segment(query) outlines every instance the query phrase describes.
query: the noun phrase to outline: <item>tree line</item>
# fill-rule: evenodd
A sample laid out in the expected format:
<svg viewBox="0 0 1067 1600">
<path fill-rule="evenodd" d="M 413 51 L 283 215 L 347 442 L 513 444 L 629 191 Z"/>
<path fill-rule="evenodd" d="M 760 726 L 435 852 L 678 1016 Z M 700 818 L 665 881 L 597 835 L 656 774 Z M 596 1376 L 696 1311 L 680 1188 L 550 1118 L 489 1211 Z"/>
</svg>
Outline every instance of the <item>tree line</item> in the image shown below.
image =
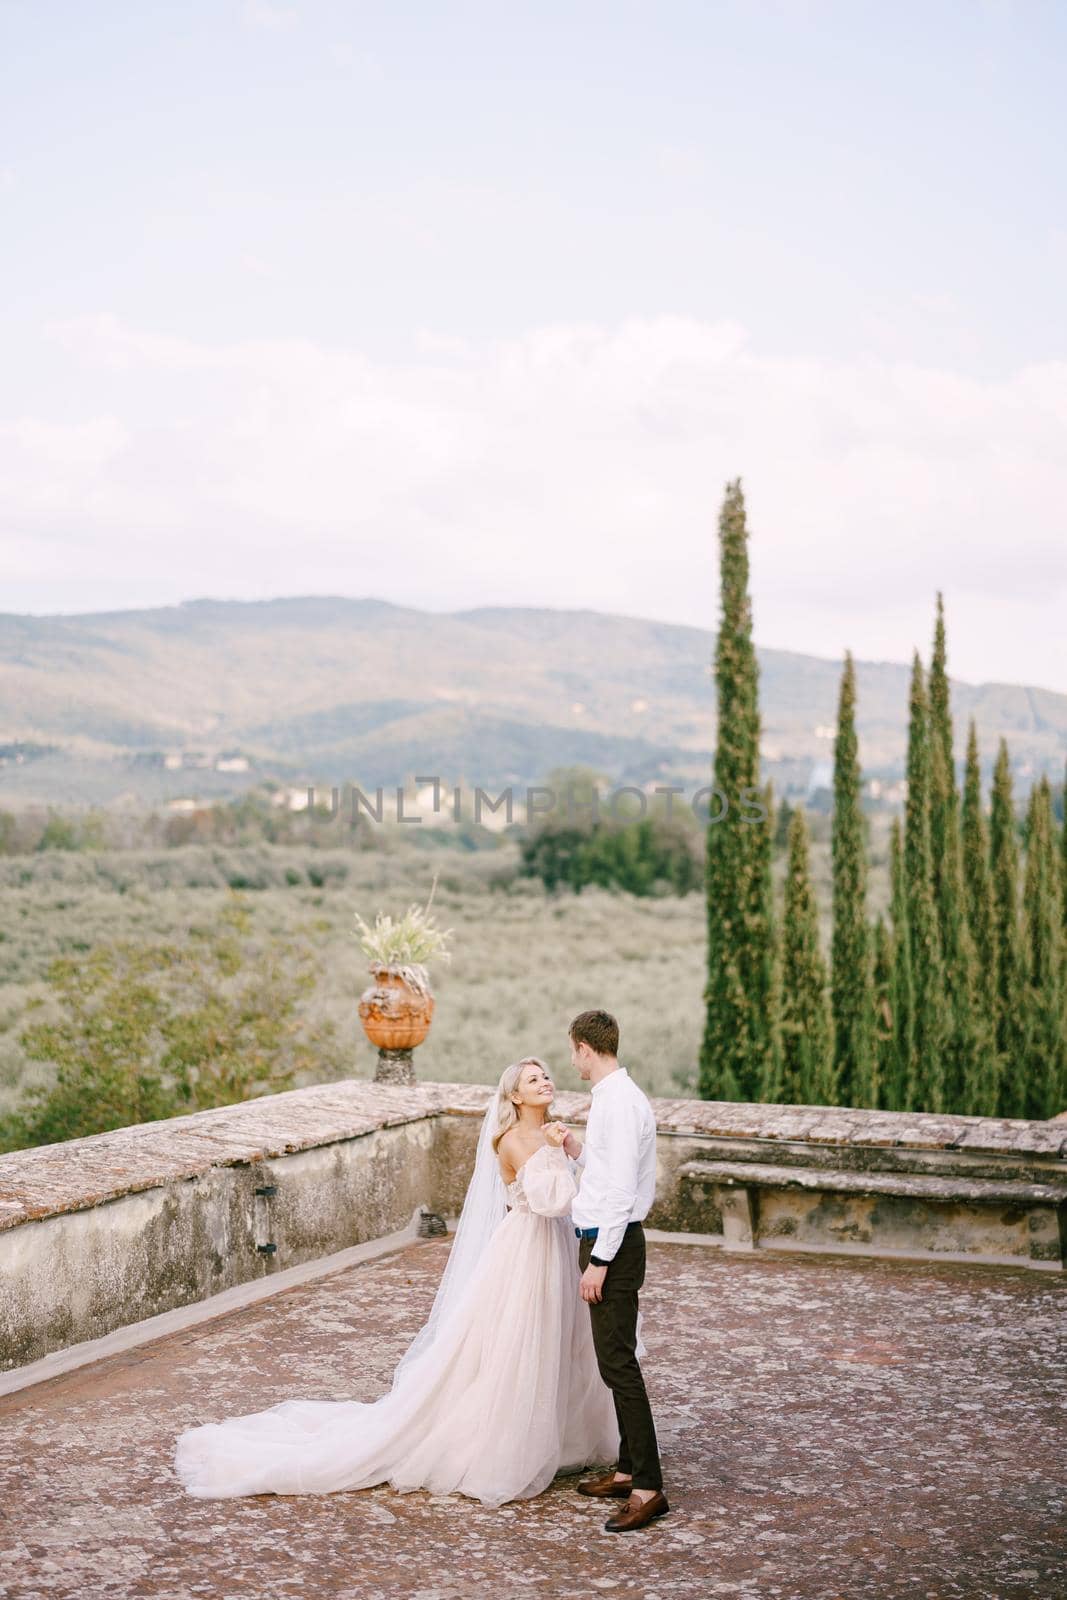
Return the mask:
<svg viewBox="0 0 1067 1600">
<path fill-rule="evenodd" d="M 943 601 L 939 593 L 930 665 L 915 653 L 910 684 L 905 813 L 891 825 L 891 913 L 872 922 L 867 911 L 867 855 L 856 722 L 856 677 L 851 653 L 845 656 L 837 714 L 832 829 L 832 935 L 828 961 L 820 945 L 805 814 L 797 807 L 788 821 L 786 886 L 780 908 L 771 887 L 771 827 L 709 826 L 706 845 L 707 971 L 698 1080 L 704 1098 L 1045 1119 L 1067 1105 L 1067 827 L 1058 827 L 1047 776 L 1031 788 L 1020 841 L 1008 748 L 1000 741 L 988 814 L 983 807 L 977 733 L 970 721 L 962 788 L 957 787 Z M 719 520 L 722 617 L 714 661 L 718 702 L 714 782 L 728 793 L 759 783 L 758 667 L 752 636 L 747 525 L 741 482 L 728 484 Z"/>
</svg>

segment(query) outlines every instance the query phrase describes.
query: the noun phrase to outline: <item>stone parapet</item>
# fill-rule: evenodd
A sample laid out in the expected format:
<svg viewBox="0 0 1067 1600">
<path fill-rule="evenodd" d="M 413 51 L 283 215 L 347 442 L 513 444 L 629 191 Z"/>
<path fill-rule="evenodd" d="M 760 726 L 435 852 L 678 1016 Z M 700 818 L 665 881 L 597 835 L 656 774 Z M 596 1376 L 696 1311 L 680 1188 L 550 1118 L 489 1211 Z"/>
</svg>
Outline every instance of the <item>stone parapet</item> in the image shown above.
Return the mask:
<svg viewBox="0 0 1067 1600">
<path fill-rule="evenodd" d="M 458 1215 L 471 1170 L 479 1121 L 492 1092 L 489 1086 L 435 1083 L 396 1086 L 349 1079 L 0 1157 L 0 1368 L 9 1369 L 149 1317 L 399 1230 L 420 1206 L 446 1217 Z M 658 1130 L 657 1195 L 648 1228 L 701 1237 L 728 1250 L 805 1250 L 963 1260 L 1063 1270 L 1067 1193 L 1067 1124 L 831 1108 L 652 1099 Z M 554 1112 L 580 1131 L 591 1103 L 587 1091 L 558 1093 Z"/>
</svg>

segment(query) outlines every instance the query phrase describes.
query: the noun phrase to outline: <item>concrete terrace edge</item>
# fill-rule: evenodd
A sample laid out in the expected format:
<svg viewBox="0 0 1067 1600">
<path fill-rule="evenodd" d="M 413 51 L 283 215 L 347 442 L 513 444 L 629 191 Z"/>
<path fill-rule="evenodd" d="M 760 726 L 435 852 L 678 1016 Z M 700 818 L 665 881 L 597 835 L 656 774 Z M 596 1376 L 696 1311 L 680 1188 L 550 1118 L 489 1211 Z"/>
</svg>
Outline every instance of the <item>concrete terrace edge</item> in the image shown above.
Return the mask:
<svg viewBox="0 0 1067 1600">
<path fill-rule="evenodd" d="M 398 1232 L 423 1206 L 449 1218 L 460 1210 L 490 1086 L 438 1083 L 395 1086 L 344 1080 L 0 1157 L 0 1370 L 8 1370 L 244 1285 L 265 1283 L 299 1266 Z M 655 1099 L 658 1139 L 657 1197 L 648 1226 L 671 1233 L 715 1238 L 730 1250 L 773 1250 L 969 1261 L 1063 1270 L 1067 1208 L 1067 1124 L 803 1106 Z M 588 1092 L 559 1092 L 554 1113 L 580 1128 L 591 1104 Z"/>
<path fill-rule="evenodd" d="M 411 1086 L 381 1085 L 351 1078 L 60 1143 L 0 1156 L 0 1230 L 85 1208 L 221 1166 L 268 1160 L 438 1115 L 481 1115 L 493 1091 L 491 1086 L 427 1082 Z M 1067 1170 L 1067 1123 L 820 1107 L 652 1098 L 660 1134 L 771 1141 L 776 1147 L 796 1143 L 833 1150 L 852 1147 L 891 1152 L 940 1152 L 1014 1160 L 1024 1166 Z M 588 1092 L 558 1092 L 553 1108 L 576 1127 L 585 1123 L 590 1101 Z"/>
<path fill-rule="evenodd" d="M 198 1325 L 306 1283 L 401 1251 L 420 1240 L 418 1209 L 403 1229 L 315 1260 L 282 1270 L 258 1281 L 237 1285 L 200 1301 L 182 1305 L 134 1323 L 121 1324 L 112 1332 L 62 1348 L 22 1367 L 0 1372 L 0 1396 L 13 1393 L 104 1359 Z"/>
</svg>

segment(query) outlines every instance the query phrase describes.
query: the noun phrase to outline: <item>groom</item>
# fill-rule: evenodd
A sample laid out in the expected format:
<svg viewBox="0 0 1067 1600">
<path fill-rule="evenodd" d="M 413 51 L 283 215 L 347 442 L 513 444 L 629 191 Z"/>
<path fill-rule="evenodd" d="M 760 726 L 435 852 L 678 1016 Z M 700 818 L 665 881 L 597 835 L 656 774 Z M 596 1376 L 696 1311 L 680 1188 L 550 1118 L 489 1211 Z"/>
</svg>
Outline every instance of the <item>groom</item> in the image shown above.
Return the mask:
<svg viewBox="0 0 1067 1600">
<path fill-rule="evenodd" d="M 637 1295 L 645 1276 L 645 1239 L 642 1221 L 654 1201 L 656 1169 L 656 1123 L 648 1098 L 618 1061 L 619 1027 L 614 1017 L 604 1010 L 589 1010 L 576 1017 L 568 1029 L 572 1065 L 592 1087 L 585 1146 L 569 1132 L 562 1148 L 584 1169 L 579 1190 L 571 1209 L 579 1240 L 580 1292 L 589 1305 L 594 1344 L 600 1375 L 613 1394 L 620 1434 L 618 1470 L 578 1485 L 580 1493 L 626 1499 L 626 1505 L 604 1523 L 606 1531 L 633 1531 L 668 1512 L 652 1414 L 636 1352 Z"/>
</svg>

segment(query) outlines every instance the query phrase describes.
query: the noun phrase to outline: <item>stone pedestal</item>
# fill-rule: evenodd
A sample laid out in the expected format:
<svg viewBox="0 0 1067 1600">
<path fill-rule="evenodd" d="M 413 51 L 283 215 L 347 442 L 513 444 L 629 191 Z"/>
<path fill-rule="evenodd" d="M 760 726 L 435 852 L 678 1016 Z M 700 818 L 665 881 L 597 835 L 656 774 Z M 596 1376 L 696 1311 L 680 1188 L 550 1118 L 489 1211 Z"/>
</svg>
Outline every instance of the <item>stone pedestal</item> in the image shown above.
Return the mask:
<svg viewBox="0 0 1067 1600">
<path fill-rule="evenodd" d="M 413 1063 L 413 1049 L 382 1049 L 378 1051 L 378 1060 L 374 1081 L 380 1083 L 407 1085 L 414 1085 L 416 1081 Z"/>
</svg>

